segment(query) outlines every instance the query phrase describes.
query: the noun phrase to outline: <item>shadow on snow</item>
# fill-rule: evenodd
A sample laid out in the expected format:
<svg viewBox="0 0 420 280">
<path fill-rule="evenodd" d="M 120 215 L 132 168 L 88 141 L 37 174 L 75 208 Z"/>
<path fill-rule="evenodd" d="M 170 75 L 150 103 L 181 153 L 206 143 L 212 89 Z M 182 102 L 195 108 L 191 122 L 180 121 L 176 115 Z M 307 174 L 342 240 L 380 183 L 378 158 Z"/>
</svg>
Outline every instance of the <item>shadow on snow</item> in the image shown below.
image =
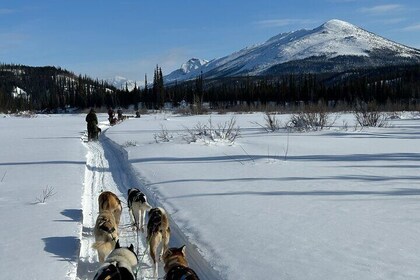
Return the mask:
<svg viewBox="0 0 420 280">
<path fill-rule="evenodd" d="M 48 252 L 54 255 L 58 260 L 63 261 L 68 261 L 72 262 L 77 261 L 78 257 L 80 242 L 79 238 L 72 236 L 65 236 L 61 237 L 53 237 L 41 238 L 44 242 L 45 248 L 44 246 L 44 251 Z"/>
<path fill-rule="evenodd" d="M 410 161 L 419 162 L 420 167 L 420 153 L 382 153 L 380 154 L 358 154 L 336 155 L 319 155 L 287 156 L 287 161 L 333 162 L 353 162 L 376 161 Z M 141 163 L 162 162 L 169 163 L 171 162 L 175 163 L 179 162 L 194 163 L 198 163 L 202 162 L 209 163 L 213 162 L 218 163 L 218 162 L 249 161 L 253 161 L 262 159 L 267 160 L 284 160 L 284 156 L 254 155 L 251 154 L 247 155 L 233 155 L 225 156 L 203 157 L 158 157 L 135 159 L 128 161 L 131 163 Z"/>
<path fill-rule="evenodd" d="M 388 191 L 327 191 L 329 190 L 324 191 L 320 190 L 316 191 L 269 191 L 265 192 L 257 191 L 244 191 L 219 193 L 197 194 L 176 196 L 172 197 L 168 197 L 167 199 L 183 198 L 199 197 L 218 196 L 225 196 L 248 195 L 287 196 L 343 196 L 372 195 L 395 196 L 415 196 L 420 195 L 420 189 L 408 188 L 402 188 Z"/>
</svg>

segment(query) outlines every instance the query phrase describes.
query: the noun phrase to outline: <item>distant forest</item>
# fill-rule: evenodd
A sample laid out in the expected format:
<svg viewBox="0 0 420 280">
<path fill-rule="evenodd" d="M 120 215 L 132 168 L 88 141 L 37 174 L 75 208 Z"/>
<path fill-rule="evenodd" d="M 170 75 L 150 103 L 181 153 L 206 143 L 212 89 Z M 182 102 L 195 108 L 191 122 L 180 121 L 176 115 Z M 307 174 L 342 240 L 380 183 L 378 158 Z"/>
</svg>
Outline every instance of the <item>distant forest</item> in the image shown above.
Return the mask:
<svg viewBox="0 0 420 280">
<path fill-rule="evenodd" d="M 160 109 L 164 107 L 176 107 L 182 103 L 200 107 L 206 104 L 211 109 L 228 109 L 239 105 L 251 107 L 264 106 L 268 104 L 282 106 L 304 103 L 309 103 L 344 104 L 352 105 L 360 101 L 370 102 L 374 101 L 380 104 L 399 104 L 409 110 L 409 106 L 420 104 L 420 65 L 386 67 L 382 68 L 353 70 L 340 73 L 286 75 L 263 77 L 230 77 L 214 79 L 207 79 L 201 75 L 190 81 L 165 85 L 163 81 L 162 69 L 157 66 L 154 73 L 153 82 L 130 90 L 126 89 L 118 89 L 106 82 L 75 74 L 57 67 L 32 67 L 20 65 L 0 64 L 0 111 L 12 111 L 27 110 L 53 112 L 73 108 L 85 109 L 91 107 L 99 108 L 118 107 L 127 108 L 131 106 L 144 109 Z"/>
</svg>

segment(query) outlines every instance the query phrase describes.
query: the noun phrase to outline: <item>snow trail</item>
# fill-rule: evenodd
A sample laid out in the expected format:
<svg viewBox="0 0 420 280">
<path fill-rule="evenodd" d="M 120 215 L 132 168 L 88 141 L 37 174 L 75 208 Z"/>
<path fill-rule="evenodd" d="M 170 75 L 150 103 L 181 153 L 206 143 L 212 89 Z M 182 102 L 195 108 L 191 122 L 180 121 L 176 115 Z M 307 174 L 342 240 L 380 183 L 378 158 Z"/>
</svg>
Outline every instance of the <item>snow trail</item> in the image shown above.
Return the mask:
<svg viewBox="0 0 420 280">
<path fill-rule="evenodd" d="M 102 136 L 99 142 L 87 142 L 86 145 L 88 150 L 86 164 L 84 190 L 82 199 L 83 221 L 80 252 L 77 271 L 77 280 L 92 279 L 100 265 L 98 259 L 96 250 L 92 249 L 92 245 L 95 241 L 93 231 L 98 213 L 98 197 L 101 192 L 106 190 L 115 193 L 121 200 L 123 207 L 119 228 L 119 237 L 121 246 L 128 246 L 132 243 L 137 250 L 139 258 L 142 262 L 139 265 L 138 279 L 143 279 L 150 278 L 153 274 L 151 268 L 151 262 L 148 255 L 143 256 L 145 249 L 145 237 L 143 233 L 138 234 L 130 228 L 130 219 L 126 205 L 126 190 L 129 188 L 132 181 L 119 164 L 119 160 L 109 151 L 105 154 L 103 142 L 108 141 Z"/>
<path fill-rule="evenodd" d="M 106 132 L 109 127 L 101 127 L 102 133 L 97 142 L 87 142 L 86 145 L 88 150 L 85 173 L 84 191 L 82 199 L 83 221 L 83 225 L 81 237 L 81 245 L 76 280 L 92 279 L 100 265 L 98 259 L 96 250 L 92 249 L 92 245 L 95 241 L 93 231 L 98 213 L 98 196 L 103 191 L 110 191 L 116 194 L 121 200 L 123 207 L 119 228 L 119 237 L 121 246 L 128 246 L 132 243 L 136 248 L 139 261 L 137 279 L 153 279 L 152 261 L 146 248 L 146 233 L 133 231 L 130 225 L 131 223 L 126 201 L 127 197 L 127 190 L 134 187 L 138 188 L 145 193 L 150 204 L 154 207 L 160 206 L 166 208 L 159 201 L 157 196 L 144 186 L 142 179 L 138 175 L 129 162 L 127 152 L 121 147 L 106 137 Z M 213 280 L 221 279 L 218 274 L 203 258 L 196 247 L 188 242 L 188 240 L 169 215 L 171 231 L 170 247 L 174 246 L 179 247 L 186 244 L 188 261 L 190 265 L 197 273 L 202 280 L 210 279 Z M 159 262 L 159 278 L 164 277 L 163 263 Z"/>
</svg>

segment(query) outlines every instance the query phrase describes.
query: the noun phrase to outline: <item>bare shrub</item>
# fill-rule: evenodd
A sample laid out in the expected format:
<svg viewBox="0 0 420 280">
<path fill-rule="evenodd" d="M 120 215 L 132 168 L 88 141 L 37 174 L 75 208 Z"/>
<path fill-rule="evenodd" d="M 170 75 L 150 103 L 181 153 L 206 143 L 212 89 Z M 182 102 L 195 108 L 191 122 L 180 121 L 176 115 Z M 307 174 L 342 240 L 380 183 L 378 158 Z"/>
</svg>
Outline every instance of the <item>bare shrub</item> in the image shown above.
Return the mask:
<svg viewBox="0 0 420 280">
<path fill-rule="evenodd" d="M 420 111 L 411 111 L 410 113 L 410 117 L 415 119 L 420 118 Z"/>
<path fill-rule="evenodd" d="M 264 118 L 265 123 L 262 126 L 260 123 L 256 122 L 251 122 L 260 126 L 268 132 L 272 132 L 280 130 L 282 126 L 280 122 L 281 121 L 278 121 L 275 115 L 270 113 L 266 112 Z"/>
<path fill-rule="evenodd" d="M 29 118 L 36 118 L 37 116 L 34 112 L 30 111 L 20 111 L 16 113 L 15 114 L 16 117 Z"/>
<path fill-rule="evenodd" d="M 342 130 L 347 131 L 348 131 L 349 126 L 347 121 L 343 120 L 342 123 Z"/>
<path fill-rule="evenodd" d="M 222 124 L 219 124 L 215 127 L 212 122 L 211 117 L 207 124 L 203 124 L 199 123 L 192 129 L 187 129 L 187 134 L 183 134 L 183 139 L 189 143 L 199 141 L 197 140 L 202 140 L 206 142 L 216 142 L 223 141 L 233 143 L 239 135 L 240 130 L 238 126 L 236 126 L 236 120 L 233 116 L 230 120 Z"/>
<path fill-rule="evenodd" d="M 187 133 L 182 134 L 182 139 L 188 143 L 196 142 L 197 141 L 204 136 L 201 134 L 206 132 L 205 127 L 200 123 L 198 123 L 194 128 L 190 129 L 185 127 Z"/>
<path fill-rule="evenodd" d="M 48 199 L 57 193 L 54 192 L 54 188 L 50 186 L 47 186 L 47 187 L 43 189 L 42 194 L 36 198 L 36 202 L 42 204 L 40 203 L 45 203 L 47 199 Z"/>
<path fill-rule="evenodd" d="M 181 106 L 177 107 L 174 111 L 174 114 L 185 115 L 192 115 L 192 111 L 190 107 L 188 106 Z"/>
<path fill-rule="evenodd" d="M 213 130 L 214 134 L 213 141 L 220 140 L 227 141 L 233 143 L 239 135 L 239 127 L 236 126 L 236 120 L 233 116 L 230 120 L 225 122 L 225 123 L 217 125 L 217 129 Z"/>
<path fill-rule="evenodd" d="M 156 143 L 163 142 L 169 142 L 173 139 L 173 135 L 169 133 L 167 129 L 162 125 L 161 126 L 161 131 L 159 133 L 155 134 L 154 133 L 154 138 Z"/>
<path fill-rule="evenodd" d="M 322 105 L 308 105 L 300 112 L 292 115 L 290 120 L 287 125 L 288 127 L 298 131 L 319 130 L 332 126 L 336 120 L 331 120 L 330 117 L 331 113 L 328 112 L 326 106 Z"/>
<path fill-rule="evenodd" d="M 367 103 L 360 103 L 357 105 L 355 110 L 353 114 L 354 114 L 357 124 L 361 126 L 362 127 L 383 127 L 387 125 L 387 115 L 384 113 L 379 111 L 377 104 L 374 102 L 371 102 Z"/>
<path fill-rule="evenodd" d="M 265 119 L 265 127 L 267 131 L 269 131 L 273 132 L 279 130 L 281 127 L 281 125 L 279 121 L 277 120 L 275 115 L 272 115 L 267 112 L 264 119 Z"/>
</svg>

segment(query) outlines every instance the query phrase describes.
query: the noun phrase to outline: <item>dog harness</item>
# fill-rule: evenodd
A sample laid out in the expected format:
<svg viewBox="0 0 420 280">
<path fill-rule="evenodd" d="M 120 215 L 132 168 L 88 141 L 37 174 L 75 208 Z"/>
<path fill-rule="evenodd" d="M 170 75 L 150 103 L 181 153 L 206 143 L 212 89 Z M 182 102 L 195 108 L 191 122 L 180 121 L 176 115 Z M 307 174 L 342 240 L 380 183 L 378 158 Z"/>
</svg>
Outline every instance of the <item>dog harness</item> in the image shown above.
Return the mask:
<svg viewBox="0 0 420 280">
<path fill-rule="evenodd" d="M 108 280 L 110 279 L 121 280 L 121 275 L 117 266 L 111 263 L 110 265 L 109 265 L 101 271 L 99 275 L 95 275 L 94 280 Z"/>
<path fill-rule="evenodd" d="M 170 269 L 166 275 L 165 280 L 199 280 L 199 279 L 197 275 L 191 268 L 179 265 L 180 266 L 176 266 Z"/>
<path fill-rule="evenodd" d="M 149 233 L 151 234 L 159 231 L 159 228 L 162 223 L 162 214 L 160 210 L 156 208 L 153 209 L 149 211 L 149 221 L 147 226 L 148 232 Z"/>
</svg>

